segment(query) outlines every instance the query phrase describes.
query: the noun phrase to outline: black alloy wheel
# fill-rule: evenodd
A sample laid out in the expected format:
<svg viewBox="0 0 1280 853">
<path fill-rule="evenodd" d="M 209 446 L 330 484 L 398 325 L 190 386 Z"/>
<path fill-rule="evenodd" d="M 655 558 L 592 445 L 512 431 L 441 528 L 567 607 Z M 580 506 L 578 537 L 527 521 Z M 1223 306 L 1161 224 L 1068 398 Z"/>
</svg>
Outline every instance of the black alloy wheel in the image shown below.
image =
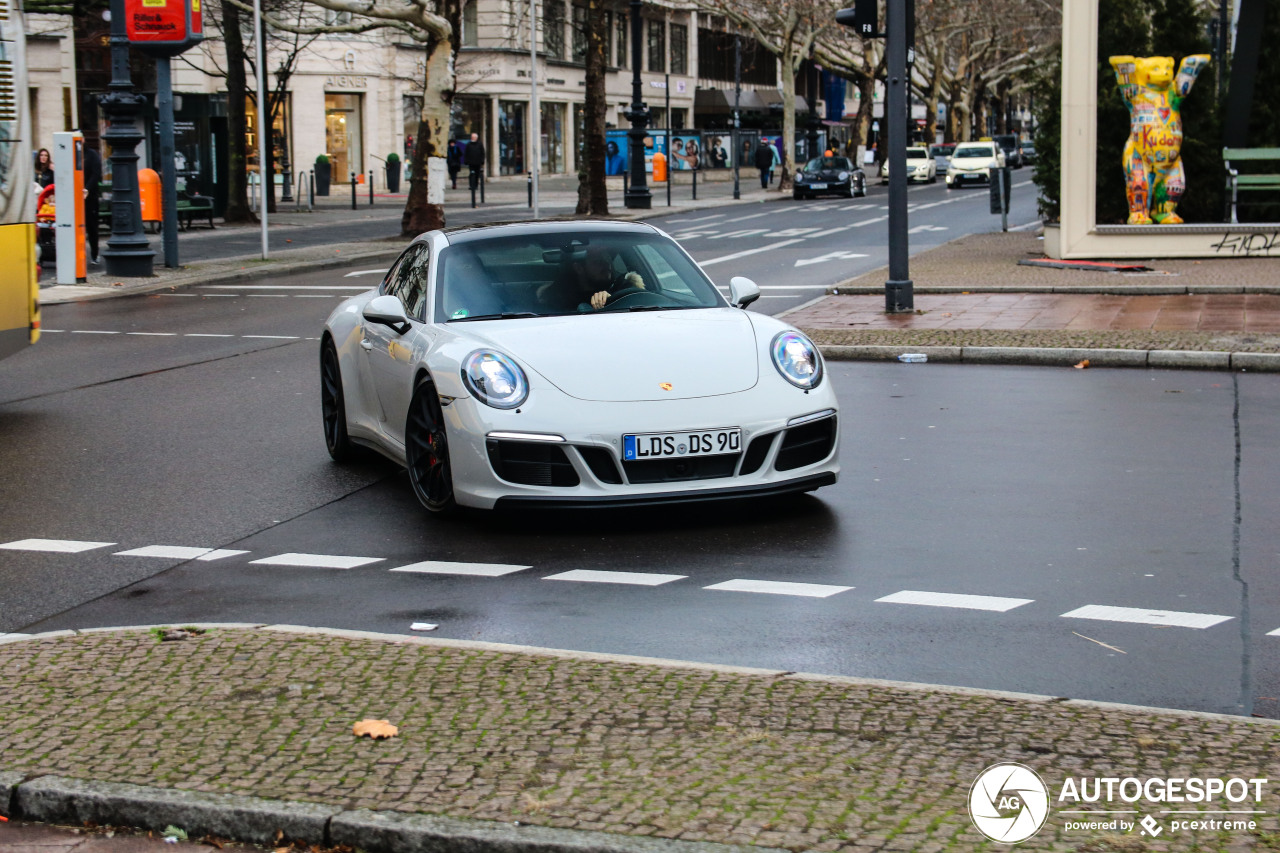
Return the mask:
<svg viewBox="0 0 1280 853">
<path fill-rule="evenodd" d="M 417 384 L 410 404 L 406 432 L 406 457 L 409 479 L 416 497 L 425 509 L 434 514 L 447 514 L 456 509 L 452 480 L 447 435 L 438 394 L 432 381 L 424 378 Z"/>
<path fill-rule="evenodd" d="M 355 458 L 357 449 L 349 439 L 339 359 L 333 341 L 327 336 L 321 346 L 321 397 L 323 425 L 326 448 L 334 461 L 347 462 Z"/>
</svg>

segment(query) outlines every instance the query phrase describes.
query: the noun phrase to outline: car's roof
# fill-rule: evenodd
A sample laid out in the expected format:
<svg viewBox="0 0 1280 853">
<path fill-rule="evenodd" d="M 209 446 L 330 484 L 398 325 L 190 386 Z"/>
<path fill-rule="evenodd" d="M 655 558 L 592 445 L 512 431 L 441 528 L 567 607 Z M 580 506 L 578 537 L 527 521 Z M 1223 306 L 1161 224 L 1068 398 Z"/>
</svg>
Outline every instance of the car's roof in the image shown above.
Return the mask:
<svg viewBox="0 0 1280 853">
<path fill-rule="evenodd" d="M 470 225 L 444 229 L 443 234 L 450 245 L 520 235 L 540 235 L 621 233 L 658 234 L 658 230 L 644 223 L 597 220 L 575 220 L 547 222 L 525 222 L 498 224 Z"/>
</svg>

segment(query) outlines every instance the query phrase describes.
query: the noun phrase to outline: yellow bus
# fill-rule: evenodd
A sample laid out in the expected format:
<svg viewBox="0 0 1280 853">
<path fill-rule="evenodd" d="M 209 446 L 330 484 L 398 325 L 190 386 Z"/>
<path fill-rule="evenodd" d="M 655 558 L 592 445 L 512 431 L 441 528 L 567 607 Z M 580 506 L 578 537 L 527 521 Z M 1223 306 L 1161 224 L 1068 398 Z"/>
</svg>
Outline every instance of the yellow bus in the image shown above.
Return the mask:
<svg viewBox="0 0 1280 853">
<path fill-rule="evenodd" d="M 25 60 L 25 30 L 19 0 L 0 0 L 0 358 L 9 356 L 36 342 L 40 333 L 40 317 L 36 268 L 35 215 L 30 119 L 26 105 L 28 96 Z"/>
</svg>

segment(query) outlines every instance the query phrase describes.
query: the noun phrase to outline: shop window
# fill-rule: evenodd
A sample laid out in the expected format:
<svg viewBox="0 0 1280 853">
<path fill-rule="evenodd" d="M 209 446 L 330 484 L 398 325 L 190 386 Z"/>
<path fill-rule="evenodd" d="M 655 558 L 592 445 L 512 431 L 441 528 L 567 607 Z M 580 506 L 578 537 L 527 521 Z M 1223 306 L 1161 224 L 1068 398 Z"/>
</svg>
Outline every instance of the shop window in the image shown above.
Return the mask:
<svg viewBox="0 0 1280 853">
<path fill-rule="evenodd" d="M 526 122 L 527 104 L 523 102 L 500 101 L 498 117 L 499 149 L 499 163 L 500 173 L 504 175 L 521 174 L 526 171 L 526 161 L 524 152 L 526 141 Z"/>
<path fill-rule="evenodd" d="M 275 174 L 279 175 L 291 167 L 291 141 L 288 130 L 290 126 L 290 93 L 285 93 L 275 109 L 272 124 L 271 143 Z M 247 171 L 255 173 L 259 171 L 258 152 L 258 136 L 260 130 L 256 101 L 246 96 L 245 108 L 246 114 L 246 155 Z M 276 96 L 268 94 L 268 104 L 277 102 Z"/>
<path fill-rule="evenodd" d="M 362 128 L 362 94 L 325 93 L 326 119 L 326 149 L 330 158 L 334 182 L 349 180 L 351 173 L 363 173 Z"/>
</svg>

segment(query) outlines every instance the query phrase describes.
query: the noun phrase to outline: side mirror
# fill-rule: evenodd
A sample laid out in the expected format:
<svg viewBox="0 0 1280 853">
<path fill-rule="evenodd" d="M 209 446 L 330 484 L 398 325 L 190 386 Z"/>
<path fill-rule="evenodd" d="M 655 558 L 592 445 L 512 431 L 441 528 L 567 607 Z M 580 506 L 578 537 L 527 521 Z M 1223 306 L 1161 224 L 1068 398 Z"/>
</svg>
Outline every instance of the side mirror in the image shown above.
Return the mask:
<svg viewBox="0 0 1280 853">
<path fill-rule="evenodd" d="M 730 294 L 729 301 L 734 307 L 743 308 L 760 298 L 760 290 L 758 285 L 751 280 L 741 276 L 735 276 L 729 281 Z"/>
<path fill-rule="evenodd" d="M 374 298 L 363 308 L 362 315 L 367 322 L 385 325 L 402 335 L 406 333 L 411 327 L 401 302 L 397 297 L 390 295 L 382 295 Z"/>
</svg>

